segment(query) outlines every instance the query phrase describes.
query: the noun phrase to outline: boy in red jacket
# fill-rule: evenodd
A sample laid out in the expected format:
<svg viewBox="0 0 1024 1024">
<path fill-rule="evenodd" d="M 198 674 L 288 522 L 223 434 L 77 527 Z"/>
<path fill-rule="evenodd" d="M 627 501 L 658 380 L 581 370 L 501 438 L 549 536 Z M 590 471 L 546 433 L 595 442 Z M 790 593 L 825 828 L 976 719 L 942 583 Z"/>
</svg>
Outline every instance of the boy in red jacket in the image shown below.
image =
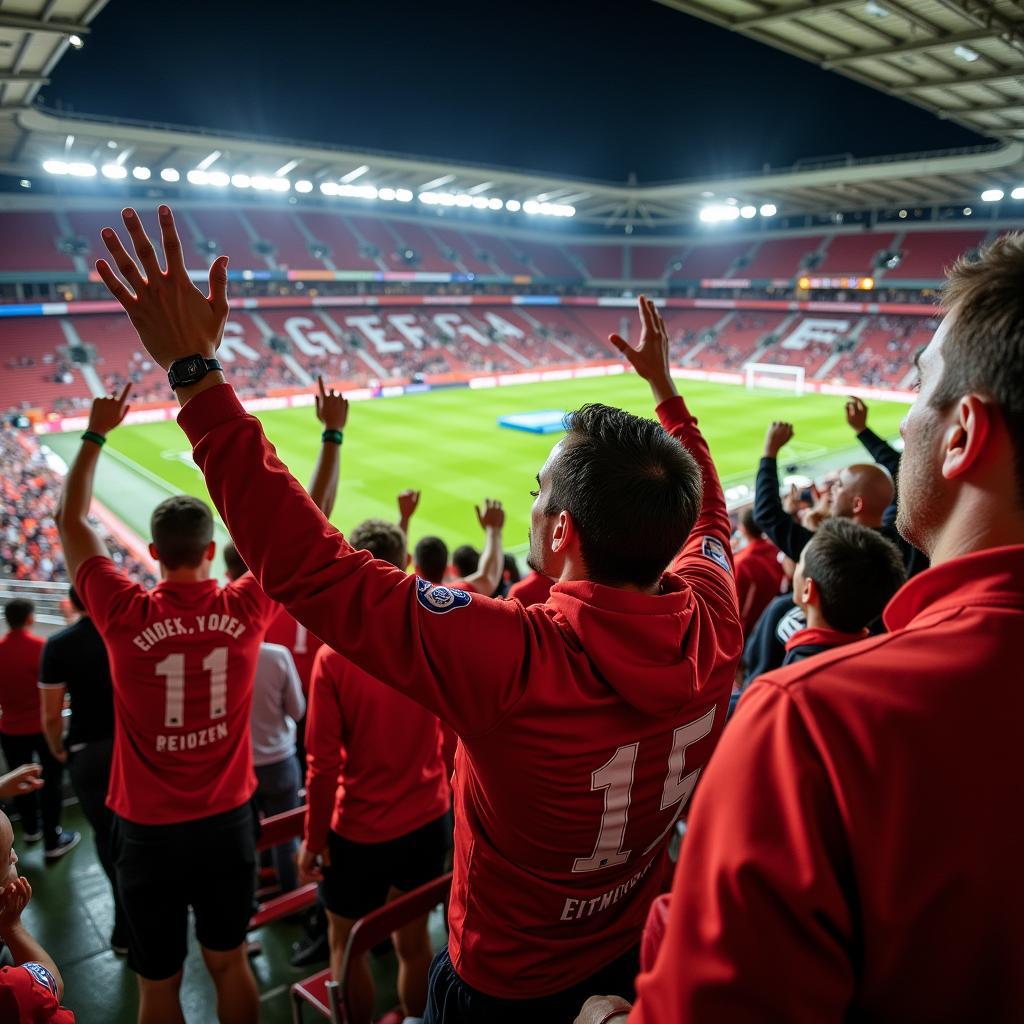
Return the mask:
<svg viewBox="0 0 1024 1024">
<path fill-rule="evenodd" d="M 102 238 L 135 293 L 129 292 L 104 260 L 97 265 L 104 281 L 128 312 L 146 349 L 179 381 L 180 423 L 193 441 L 195 456 L 239 551 L 269 594 L 358 667 L 417 701 L 453 727 L 461 738 L 455 765 L 456 845 L 449 948 L 435 959 L 425 1021 L 559 1020 L 571 1016 L 582 992 L 597 983 L 629 993 L 643 919 L 657 890 L 670 836 L 721 733 L 742 639 L 732 568 L 729 516 L 706 442 L 669 376 L 667 330 L 653 303 L 641 298 L 642 331 L 638 350 L 614 335 L 613 342 L 651 386 L 662 425 L 596 404 L 579 409 L 538 475 L 531 524 L 531 567 L 559 580 L 545 605 L 524 606 L 422 581 L 353 549 L 317 510 L 273 453 L 256 418 L 246 415 L 219 370 L 209 367 L 228 313 L 226 260 L 219 257 L 211 270 L 211 294 L 204 297 L 189 280 L 169 208 L 159 208 L 168 271 L 162 272 L 136 213 L 125 210 L 124 222 L 153 281 L 146 281 L 111 229 Z"/>
</svg>

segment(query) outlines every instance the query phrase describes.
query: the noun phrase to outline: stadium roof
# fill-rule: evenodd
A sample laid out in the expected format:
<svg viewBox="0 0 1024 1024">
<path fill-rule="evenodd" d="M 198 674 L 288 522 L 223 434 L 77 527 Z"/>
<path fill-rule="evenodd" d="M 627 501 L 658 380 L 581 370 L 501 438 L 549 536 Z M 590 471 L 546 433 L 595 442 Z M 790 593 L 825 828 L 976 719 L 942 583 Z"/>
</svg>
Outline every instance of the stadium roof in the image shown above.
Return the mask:
<svg viewBox="0 0 1024 1024">
<path fill-rule="evenodd" d="M 908 101 L 984 135 L 1005 139 L 1024 139 L 1024 14 L 1018 0 L 753 0 L 659 0 L 666 5 L 737 32 Z"/>
</svg>

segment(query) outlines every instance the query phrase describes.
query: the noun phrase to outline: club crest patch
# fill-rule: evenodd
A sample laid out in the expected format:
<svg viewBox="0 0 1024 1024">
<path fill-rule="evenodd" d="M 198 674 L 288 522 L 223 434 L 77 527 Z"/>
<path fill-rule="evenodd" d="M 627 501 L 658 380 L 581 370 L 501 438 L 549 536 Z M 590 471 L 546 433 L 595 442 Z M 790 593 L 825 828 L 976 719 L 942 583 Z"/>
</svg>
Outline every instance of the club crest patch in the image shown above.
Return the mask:
<svg viewBox="0 0 1024 1024">
<path fill-rule="evenodd" d="M 57 986 L 55 980 L 47 969 L 41 964 L 37 962 L 26 962 L 21 966 L 30 972 L 37 982 L 43 986 L 55 996 L 57 995 Z"/>
<path fill-rule="evenodd" d="M 442 614 L 468 606 L 471 602 L 472 596 L 469 592 L 459 589 L 438 585 L 434 585 L 422 579 L 417 579 L 417 598 L 420 604 L 427 610 L 436 614 Z"/>
<path fill-rule="evenodd" d="M 726 571 L 731 573 L 731 568 L 727 554 L 724 545 L 719 539 L 709 536 L 704 536 L 702 542 L 702 554 L 717 564 Z"/>
</svg>

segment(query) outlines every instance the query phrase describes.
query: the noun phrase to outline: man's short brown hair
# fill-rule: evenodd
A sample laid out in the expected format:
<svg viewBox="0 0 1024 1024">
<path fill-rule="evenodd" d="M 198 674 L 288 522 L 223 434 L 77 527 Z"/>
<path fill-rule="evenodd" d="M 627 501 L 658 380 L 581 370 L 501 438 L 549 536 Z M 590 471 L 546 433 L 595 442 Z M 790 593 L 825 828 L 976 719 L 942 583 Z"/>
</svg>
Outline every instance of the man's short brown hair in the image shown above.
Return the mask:
<svg viewBox="0 0 1024 1024">
<path fill-rule="evenodd" d="M 367 550 L 375 558 L 389 563 L 401 569 L 405 569 L 406 553 L 406 539 L 399 527 L 392 523 L 378 519 L 368 519 L 353 529 L 347 538 L 351 545 L 358 550 Z"/>
<path fill-rule="evenodd" d="M 1009 432 L 1014 451 L 1019 503 L 1024 504 L 1024 234 L 1016 233 L 1002 236 L 983 249 L 975 261 L 961 257 L 949 272 L 943 292 L 943 306 L 954 315 L 942 351 L 944 370 L 929 404 L 944 410 L 966 393 L 975 392 L 989 398 L 999 409 Z"/>
<path fill-rule="evenodd" d="M 151 535 L 159 560 L 167 569 L 174 570 L 184 567 L 195 568 L 199 566 L 207 549 L 213 538 L 213 518 L 209 507 L 202 501 L 192 496 L 176 495 L 160 503 L 153 511 L 150 525 Z"/>
</svg>

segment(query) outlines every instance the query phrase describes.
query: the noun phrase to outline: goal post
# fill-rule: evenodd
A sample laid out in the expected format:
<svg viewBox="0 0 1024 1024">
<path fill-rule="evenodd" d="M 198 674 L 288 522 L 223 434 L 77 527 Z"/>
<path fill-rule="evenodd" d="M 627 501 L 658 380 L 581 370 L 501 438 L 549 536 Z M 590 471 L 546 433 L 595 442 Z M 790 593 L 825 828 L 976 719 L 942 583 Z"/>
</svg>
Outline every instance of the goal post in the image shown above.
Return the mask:
<svg viewBox="0 0 1024 1024">
<path fill-rule="evenodd" d="M 790 391 L 799 396 L 804 394 L 806 371 L 804 367 L 765 363 L 747 363 L 744 367 L 746 388 L 750 390 L 757 388 L 767 388 Z"/>
</svg>

